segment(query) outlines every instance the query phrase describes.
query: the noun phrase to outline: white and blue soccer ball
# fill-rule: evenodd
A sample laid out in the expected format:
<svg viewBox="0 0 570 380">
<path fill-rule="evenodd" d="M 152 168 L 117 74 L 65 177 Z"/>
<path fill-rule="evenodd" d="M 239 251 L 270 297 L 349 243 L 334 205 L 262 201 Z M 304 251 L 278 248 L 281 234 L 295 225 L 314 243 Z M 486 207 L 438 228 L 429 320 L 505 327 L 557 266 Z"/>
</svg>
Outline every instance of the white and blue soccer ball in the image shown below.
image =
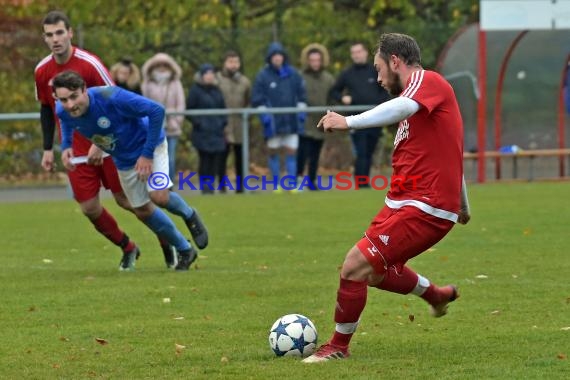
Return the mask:
<svg viewBox="0 0 570 380">
<path fill-rule="evenodd" d="M 312 354 L 315 350 L 317 343 L 317 331 L 312 321 L 308 318 L 300 314 L 288 314 L 276 320 L 272 326 L 269 335 L 269 343 L 270 347 L 277 356 L 285 356 L 306 357 Z"/>
</svg>

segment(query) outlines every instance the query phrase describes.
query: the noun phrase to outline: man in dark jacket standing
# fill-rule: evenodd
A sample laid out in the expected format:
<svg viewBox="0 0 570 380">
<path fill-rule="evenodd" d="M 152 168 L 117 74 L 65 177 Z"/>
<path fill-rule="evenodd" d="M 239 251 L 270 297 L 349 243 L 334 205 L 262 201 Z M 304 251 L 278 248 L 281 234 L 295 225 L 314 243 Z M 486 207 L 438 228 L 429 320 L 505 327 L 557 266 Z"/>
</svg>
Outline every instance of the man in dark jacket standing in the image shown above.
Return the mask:
<svg viewBox="0 0 570 380">
<path fill-rule="evenodd" d="M 261 108 L 282 107 L 306 107 L 306 96 L 303 78 L 288 62 L 288 57 L 281 43 L 273 42 L 269 47 L 266 57 L 266 65 L 256 76 L 252 92 L 252 106 Z M 296 175 L 296 153 L 299 143 L 299 135 L 304 127 L 305 113 L 293 113 L 291 114 L 261 114 L 260 118 L 264 129 L 264 136 L 266 140 L 269 153 L 269 167 L 275 181 L 279 181 L 280 173 L 280 164 L 279 149 L 284 148 L 286 157 L 285 162 L 287 175 L 295 181 Z M 283 191 L 275 185 L 276 192 Z"/>
<path fill-rule="evenodd" d="M 377 84 L 377 72 L 372 64 L 368 62 L 368 50 L 362 42 L 356 42 L 350 46 L 350 52 L 353 65 L 346 69 L 341 73 L 331 91 L 331 98 L 345 105 L 377 105 L 386 101 L 390 98 L 386 90 Z M 351 133 L 351 136 L 356 157 L 354 168 L 354 176 L 369 176 L 372 163 L 373 154 L 379 139 L 382 135 L 382 128 L 370 128 L 355 131 Z"/>
<path fill-rule="evenodd" d="M 187 117 L 193 126 L 191 140 L 199 155 L 199 175 L 205 182 L 200 184 L 203 194 L 213 194 L 215 189 L 211 185 L 215 176 L 218 176 L 219 181 L 217 186 L 222 192 L 224 188 L 220 186 L 225 176 L 225 164 L 224 157 L 226 149 L 226 143 L 224 135 L 224 130 L 227 124 L 227 115 L 203 115 Z M 214 66 L 210 64 L 202 64 L 195 76 L 195 83 L 191 86 L 187 100 L 187 109 L 215 109 L 226 108 L 223 96 L 216 83 Z"/>
</svg>

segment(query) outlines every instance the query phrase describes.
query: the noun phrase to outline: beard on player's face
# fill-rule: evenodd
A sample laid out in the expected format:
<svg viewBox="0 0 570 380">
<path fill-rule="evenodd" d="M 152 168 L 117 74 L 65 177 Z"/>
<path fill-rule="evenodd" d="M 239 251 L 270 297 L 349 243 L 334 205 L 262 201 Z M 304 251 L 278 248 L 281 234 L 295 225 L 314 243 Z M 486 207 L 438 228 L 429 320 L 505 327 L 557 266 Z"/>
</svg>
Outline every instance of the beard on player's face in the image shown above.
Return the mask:
<svg viewBox="0 0 570 380">
<path fill-rule="evenodd" d="M 386 86 L 388 90 L 389 93 L 393 96 L 398 96 L 402 93 L 403 89 L 400 76 L 399 74 L 395 72 L 390 69 L 389 65 L 388 64 L 387 71 L 387 77 Z"/>
</svg>

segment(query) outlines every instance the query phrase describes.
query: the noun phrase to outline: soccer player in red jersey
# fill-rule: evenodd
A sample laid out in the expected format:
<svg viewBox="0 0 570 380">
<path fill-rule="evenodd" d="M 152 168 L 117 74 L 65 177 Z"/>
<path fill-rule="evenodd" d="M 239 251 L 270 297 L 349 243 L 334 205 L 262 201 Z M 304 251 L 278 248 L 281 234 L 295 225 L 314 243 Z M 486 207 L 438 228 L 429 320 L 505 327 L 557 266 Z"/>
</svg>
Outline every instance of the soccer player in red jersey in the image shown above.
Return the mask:
<svg viewBox="0 0 570 380">
<path fill-rule="evenodd" d="M 44 152 L 41 165 L 46 171 L 54 170 L 53 142 L 56 122 L 55 115 L 55 100 L 53 96 L 51 85 L 53 79 L 57 74 L 66 70 L 72 70 L 80 74 L 85 80 L 88 87 L 110 85 L 114 84 L 108 71 L 98 57 L 71 44 L 73 33 L 68 17 L 60 11 L 52 11 L 47 14 L 43 21 L 44 40 L 51 51 L 50 55 L 41 60 L 35 68 L 36 97 L 41 104 L 40 110 Z M 99 194 L 101 185 L 110 190 L 119 206 L 132 212 L 132 208 L 121 187 L 116 168 L 110 156 L 104 155 L 102 151 L 81 135 L 74 133 L 73 148 L 76 157 L 84 162 L 77 162 L 76 169 L 67 173 L 75 200 L 79 203 L 83 213 L 103 236 L 122 249 L 123 255 L 119 270 L 131 270 L 135 259 L 140 255 L 139 249 L 119 227 L 115 219 L 101 204 Z M 174 268 L 176 264 L 175 254 L 164 240 L 160 242 L 168 266 Z"/>
<path fill-rule="evenodd" d="M 437 286 L 424 277 L 414 272 L 406 263 L 438 242 L 449 232 L 455 223 L 465 224 L 471 219 L 463 174 L 463 126 L 459 108 L 452 88 L 444 78 L 432 71 L 424 70 L 421 66 L 419 45 L 411 36 L 389 33 L 381 36 L 374 62 L 378 75 L 378 83 L 388 90 L 395 98 L 359 115 L 346 117 L 329 111 L 318 124 L 326 131 L 356 129 L 390 125 L 399 121 L 399 127 L 394 141 L 393 164 L 393 177 L 402 178 L 401 182 L 392 185 L 385 198 L 385 205 L 372 221 L 363 238 L 350 249 L 342 266 L 335 313 L 336 328 L 332 338 L 303 362 L 312 363 L 349 357 L 348 347 L 366 303 L 368 286 L 395 293 L 417 295 L 429 303 L 433 317 L 446 315 L 448 304 L 459 297 L 456 286 Z"/>
</svg>

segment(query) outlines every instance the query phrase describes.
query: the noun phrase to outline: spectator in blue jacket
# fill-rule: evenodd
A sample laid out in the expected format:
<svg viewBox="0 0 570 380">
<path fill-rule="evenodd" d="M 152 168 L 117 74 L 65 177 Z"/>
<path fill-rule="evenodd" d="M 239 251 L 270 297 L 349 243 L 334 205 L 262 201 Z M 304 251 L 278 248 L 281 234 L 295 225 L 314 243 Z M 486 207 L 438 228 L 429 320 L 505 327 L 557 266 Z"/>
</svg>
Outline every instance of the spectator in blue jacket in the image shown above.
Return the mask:
<svg viewBox="0 0 570 380">
<path fill-rule="evenodd" d="M 306 107 L 306 93 L 303 78 L 293 67 L 289 65 L 287 53 L 280 43 L 274 42 L 269 45 L 266 57 L 266 65 L 257 73 L 252 92 L 252 106 L 261 108 L 284 107 Z M 271 173 L 276 181 L 280 178 L 281 167 L 279 151 L 282 147 L 285 152 L 285 165 L 287 174 L 291 179 L 296 178 L 296 154 L 299 143 L 299 135 L 303 130 L 306 113 L 301 112 L 288 114 L 261 114 L 260 116 L 267 145 L 269 158 L 268 162 Z M 278 193 L 282 189 L 276 189 Z"/>
<path fill-rule="evenodd" d="M 213 184 L 214 177 L 218 176 L 218 186 L 221 191 L 225 191 L 220 186 L 226 173 L 224 159 L 226 148 L 226 142 L 224 134 L 224 130 L 227 124 L 227 115 L 203 115 L 201 116 L 189 116 L 188 118 L 193 127 L 191 136 L 191 140 L 199 155 L 199 176 L 210 184 L 201 185 L 203 194 L 212 194 L 216 188 Z M 187 109 L 215 109 L 226 108 L 223 95 L 217 84 L 213 64 L 202 64 L 194 77 L 195 83 L 191 86 L 187 100 Z"/>
</svg>

